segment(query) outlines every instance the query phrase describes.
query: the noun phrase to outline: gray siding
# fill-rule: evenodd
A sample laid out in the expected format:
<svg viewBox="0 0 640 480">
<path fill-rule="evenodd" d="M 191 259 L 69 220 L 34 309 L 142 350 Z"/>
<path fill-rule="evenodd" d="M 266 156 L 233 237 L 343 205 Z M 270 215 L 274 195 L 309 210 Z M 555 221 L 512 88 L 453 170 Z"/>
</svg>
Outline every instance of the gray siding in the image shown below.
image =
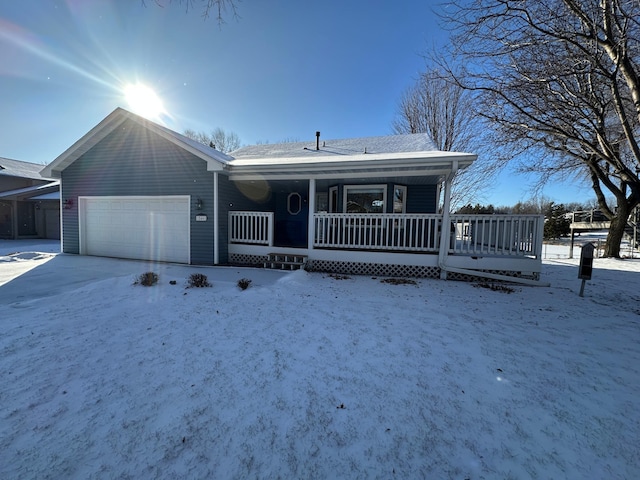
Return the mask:
<svg viewBox="0 0 640 480">
<path fill-rule="evenodd" d="M 78 196 L 191 195 L 191 263 L 213 265 L 213 173 L 206 170 L 206 162 L 176 146 L 170 142 L 131 121 L 126 121 L 123 125 L 109 135 L 62 172 L 62 187 L 61 196 L 63 200 L 71 199 L 72 207 L 63 209 L 63 244 L 65 253 L 79 253 L 78 216 Z M 205 214 L 209 219 L 205 222 L 195 222 L 195 214 Z M 196 201 L 198 197 L 203 201 L 203 210 L 196 210 Z"/>
<path fill-rule="evenodd" d="M 438 202 L 437 193 L 437 185 L 407 185 L 407 198 L 406 213 L 437 213 Z"/>
</svg>

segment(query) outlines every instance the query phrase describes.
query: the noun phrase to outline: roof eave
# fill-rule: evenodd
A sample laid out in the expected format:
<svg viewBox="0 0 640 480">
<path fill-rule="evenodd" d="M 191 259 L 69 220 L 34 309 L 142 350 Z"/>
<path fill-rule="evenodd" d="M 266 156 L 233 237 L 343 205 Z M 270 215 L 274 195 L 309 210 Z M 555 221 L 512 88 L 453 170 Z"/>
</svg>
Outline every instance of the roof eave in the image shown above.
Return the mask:
<svg viewBox="0 0 640 480">
<path fill-rule="evenodd" d="M 317 158 L 312 161 L 308 159 L 291 158 L 287 159 L 264 159 L 252 161 L 238 160 L 229 163 L 229 172 L 231 177 L 245 179 L 261 177 L 275 178 L 279 176 L 290 178 L 294 176 L 298 177 L 311 176 L 330 178 L 338 176 L 357 177 L 366 174 L 384 175 L 405 174 L 419 175 L 423 174 L 434 175 L 448 174 L 453 170 L 456 160 L 459 169 L 467 168 L 478 156 L 474 154 L 446 152 L 411 152 L 411 153 L 376 155 L 369 154 L 338 158 L 332 157 Z"/>
</svg>

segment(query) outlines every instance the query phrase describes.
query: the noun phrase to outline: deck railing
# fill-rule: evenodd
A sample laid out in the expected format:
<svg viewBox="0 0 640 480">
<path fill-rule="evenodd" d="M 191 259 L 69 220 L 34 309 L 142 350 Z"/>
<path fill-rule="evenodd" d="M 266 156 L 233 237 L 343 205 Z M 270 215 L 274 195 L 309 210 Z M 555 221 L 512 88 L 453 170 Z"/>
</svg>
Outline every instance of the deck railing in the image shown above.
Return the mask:
<svg viewBox="0 0 640 480">
<path fill-rule="evenodd" d="M 452 229 L 455 233 L 455 241 L 450 249 L 450 253 L 459 254 L 515 256 L 528 256 L 539 258 L 542 250 L 542 231 L 545 219 L 540 215 L 470 215 L 452 214 L 450 217 L 452 225 Z"/>
<path fill-rule="evenodd" d="M 236 243 L 273 246 L 274 212 L 259 212 L 237 211 L 231 211 L 229 214 L 229 243 Z"/>
<path fill-rule="evenodd" d="M 437 253 L 440 246 L 442 222 L 442 214 L 367 214 L 315 213 L 313 217 L 313 248 L 322 248 L 382 251 Z M 450 219 L 450 230 L 447 241 L 449 254 L 478 256 L 483 255 L 532 257 L 540 258 L 542 250 L 542 232 L 544 221 L 542 215 L 471 215 L 451 214 Z M 274 212 L 259 212 L 229 212 L 229 243 L 273 246 L 274 230 Z"/>
<path fill-rule="evenodd" d="M 314 223 L 314 247 L 323 248 L 377 250 L 428 252 L 437 252 L 439 244 L 439 232 L 442 216 L 435 214 L 354 214 L 330 213 L 317 213 L 313 215 Z"/>
</svg>

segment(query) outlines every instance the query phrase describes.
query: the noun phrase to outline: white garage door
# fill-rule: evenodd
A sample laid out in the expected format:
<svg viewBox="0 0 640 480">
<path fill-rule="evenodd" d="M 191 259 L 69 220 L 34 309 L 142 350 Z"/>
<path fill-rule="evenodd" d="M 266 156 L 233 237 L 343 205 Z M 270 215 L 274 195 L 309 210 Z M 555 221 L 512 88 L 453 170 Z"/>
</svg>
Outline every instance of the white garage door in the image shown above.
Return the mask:
<svg viewBox="0 0 640 480">
<path fill-rule="evenodd" d="M 190 263 L 190 201 L 188 196 L 151 196 L 149 197 L 79 197 L 79 212 L 80 254 L 183 263 Z"/>
</svg>

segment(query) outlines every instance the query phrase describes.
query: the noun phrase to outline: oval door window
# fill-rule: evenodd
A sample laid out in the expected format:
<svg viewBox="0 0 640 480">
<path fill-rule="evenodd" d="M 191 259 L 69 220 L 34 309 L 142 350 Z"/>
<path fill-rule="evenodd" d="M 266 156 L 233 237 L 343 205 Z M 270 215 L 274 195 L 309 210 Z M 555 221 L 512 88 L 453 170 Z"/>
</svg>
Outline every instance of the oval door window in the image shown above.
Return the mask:
<svg viewBox="0 0 640 480">
<path fill-rule="evenodd" d="M 295 192 L 289 194 L 287 203 L 288 207 L 288 213 L 291 215 L 297 215 L 301 211 L 302 205 L 301 197 L 299 193 Z"/>
</svg>

